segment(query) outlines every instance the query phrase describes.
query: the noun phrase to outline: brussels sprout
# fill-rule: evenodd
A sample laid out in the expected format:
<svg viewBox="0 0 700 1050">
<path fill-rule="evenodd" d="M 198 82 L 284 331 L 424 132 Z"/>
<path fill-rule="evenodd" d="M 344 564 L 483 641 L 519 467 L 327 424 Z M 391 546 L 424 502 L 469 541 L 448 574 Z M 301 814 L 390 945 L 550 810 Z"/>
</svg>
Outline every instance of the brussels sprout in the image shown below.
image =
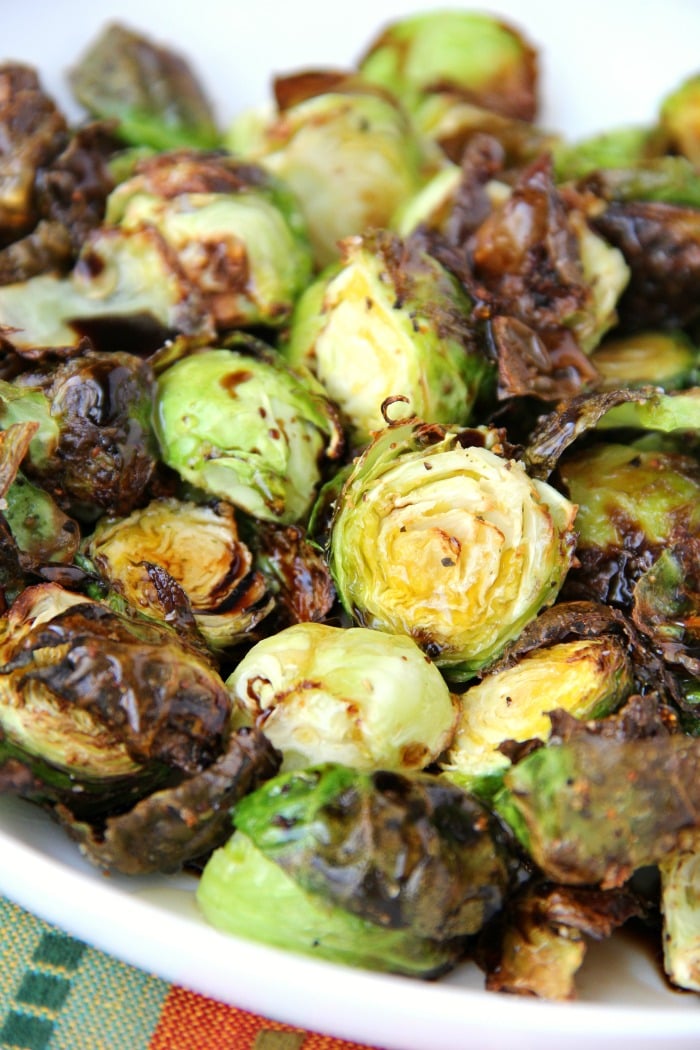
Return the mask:
<svg viewBox="0 0 700 1050">
<path fill-rule="evenodd" d="M 591 359 L 600 376 L 600 389 L 653 385 L 668 391 L 679 389 L 697 384 L 700 380 L 700 351 L 682 330 L 639 332 L 635 334 L 609 337 L 595 349 Z"/>
<path fill-rule="evenodd" d="M 697 443 L 700 432 L 700 385 L 691 388 L 664 393 L 662 389 L 655 389 L 647 398 L 631 400 L 613 407 L 603 415 L 597 424 L 598 429 L 603 430 L 626 428 L 681 436 L 687 442 L 686 448 Z"/>
<path fill-rule="evenodd" d="M 152 572 L 154 566 L 164 569 L 182 587 L 189 602 L 197 625 L 207 643 L 214 650 L 226 649 L 244 638 L 272 609 L 273 601 L 262 574 L 254 569 L 252 553 L 239 538 L 235 514 L 231 505 L 218 501 L 203 505 L 171 498 L 160 498 L 122 518 L 101 518 L 83 547 L 101 575 L 120 591 L 133 607 L 158 615 L 161 604 Z"/>
<path fill-rule="evenodd" d="M 448 744 L 454 729 L 456 710 L 450 691 L 436 667 L 425 656 L 411 638 L 358 628 L 346 628 L 311 622 L 293 625 L 256 643 L 225 682 L 234 700 L 234 724 L 253 723 L 259 726 L 283 755 L 283 769 L 295 769 L 324 762 L 339 762 L 362 770 L 387 769 L 410 772 L 428 766 Z"/>
<path fill-rule="evenodd" d="M 480 388 L 494 367 L 478 347 L 470 317 L 472 304 L 458 283 L 429 253 L 392 235 L 381 233 L 345 239 L 341 245 L 342 259 L 311 284 L 296 305 L 284 351 L 291 364 L 309 367 L 342 410 L 354 445 L 366 444 L 373 432 L 385 426 L 383 407 L 388 398 L 399 397 L 405 402 L 405 414 L 440 422 L 467 423 Z"/>
<path fill-rule="evenodd" d="M 696 168 L 700 163 L 700 74 L 696 74 L 688 78 L 662 100 L 659 112 L 659 124 L 666 141 L 667 149 L 671 152 L 683 154 Z"/>
<path fill-rule="evenodd" d="M 269 172 L 256 165 L 242 163 L 225 154 L 180 150 L 150 157 L 138 164 L 134 175 L 118 185 L 107 200 L 105 236 L 113 236 L 115 226 L 122 238 L 128 238 L 146 229 L 155 231 L 173 257 L 171 267 L 184 287 L 196 293 L 219 329 L 259 324 L 278 326 L 287 320 L 294 301 L 311 276 L 311 253 L 302 216 L 292 193 Z M 95 250 L 94 242 L 87 247 L 88 264 Z"/>
<path fill-rule="evenodd" d="M 121 616 L 82 595 L 67 592 L 55 584 L 42 584 L 26 588 L 0 623 L 0 719 L 3 741 L 15 761 L 27 766 L 42 783 L 40 799 L 68 804 L 78 812 L 103 812 L 141 794 L 176 773 L 193 774 L 210 764 L 221 748 L 227 732 L 230 709 L 229 695 L 215 670 L 193 650 L 184 646 L 169 627 Z"/>
<path fill-rule="evenodd" d="M 40 424 L 23 464 L 27 476 L 53 495 L 61 508 L 81 519 L 93 520 L 102 512 L 126 513 L 140 501 L 155 469 L 156 449 L 150 421 L 153 379 L 150 367 L 134 355 L 116 352 L 111 354 L 87 353 L 58 365 L 52 372 L 25 372 L 13 383 L 0 381 L 0 426 L 6 428 L 17 421 L 32 420 Z"/>
<path fill-rule="evenodd" d="M 480 794 L 492 794 L 499 784 L 503 773 L 512 763 L 499 747 L 507 740 L 523 741 L 548 738 L 551 728 L 548 712 L 561 707 L 580 719 L 599 718 L 613 711 L 632 690 L 633 679 L 624 645 L 608 636 L 564 641 L 525 653 L 515 664 L 485 675 L 479 683 L 468 688 L 459 698 L 459 719 L 454 737 L 441 763 L 442 770 L 451 780 Z"/>
<path fill-rule="evenodd" d="M 661 862 L 678 848 L 683 835 L 700 824 L 700 740 L 679 734 L 630 739 L 583 730 L 568 741 L 537 749 L 506 771 L 504 792 L 495 797 L 498 810 L 510 823 L 533 860 L 550 880 L 572 885 L 599 885 L 605 889 L 623 885 L 637 869 Z"/>
<path fill-rule="evenodd" d="M 700 835 L 691 833 L 681 844 L 677 850 L 662 859 L 659 865 L 661 877 L 661 902 L 664 935 L 663 940 L 664 970 L 675 986 L 694 991 L 700 991 Z"/>
<path fill-rule="evenodd" d="M 675 452 L 647 451 L 634 446 L 607 442 L 573 453 L 559 464 L 559 473 L 570 498 L 579 507 L 576 522 L 578 537 L 576 555 L 580 565 L 572 569 L 570 583 L 603 601 L 629 605 L 634 581 L 655 563 L 667 545 L 681 546 L 697 534 L 700 523 L 700 468 L 692 458 Z"/>
<path fill-rule="evenodd" d="M 572 561 L 575 506 L 550 486 L 530 478 L 520 463 L 506 455 L 498 430 L 431 425 L 414 420 L 385 428 L 357 460 L 340 494 L 331 532 L 329 558 L 340 600 L 358 624 L 413 637 L 450 678 L 466 678 L 492 661 L 538 612 L 555 599 Z"/>
<path fill-rule="evenodd" d="M 655 130 L 644 127 L 629 127 L 625 126 L 600 133 L 574 143 L 560 142 L 553 145 L 553 154 L 557 181 L 577 180 L 601 169 L 630 169 L 639 164 L 643 164 L 658 152 L 657 136 Z"/>
<path fill-rule="evenodd" d="M 118 23 L 112 22 L 105 27 L 70 71 L 69 80 L 74 96 L 92 115 L 116 121 L 116 135 L 128 143 L 149 145 L 160 150 L 184 146 L 206 149 L 218 145 L 219 135 L 212 107 L 188 61 L 179 54 Z"/>
<path fill-rule="evenodd" d="M 437 965 L 444 968 L 457 958 L 461 939 L 477 932 L 499 909 L 513 870 L 502 831 L 482 805 L 457 788 L 426 776 L 408 776 L 387 772 L 363 773 L 340 765 L 326 764 L 297 772 L 279 775 L 239 802 L 234 811 L 235 834 L 222 853 L 215 853 L 205 868 L 197 897 L 208 919 L 227 930 L 353 963 L 429 976 Z M 320 909 L 308 910 L 299 924 L 277 923 L 263 905 L 269 883 L 250 877 L 258 869 L 257 854 L 277 867 Z M 404 934 L 407 939 L 388 936 L 383 947 L 379 932 Z M 250 889 L 238 894 L 244 879 Z M 250 842 L 239 847 L 241 834 Z M 282 899 L 292 903 L 288 890 Z"/>
<path fill-rule="evenodd" d="M 518 29 L 490 15 L 464 11 L 434 11 L 409 16 L 389 24 L 369 46 L 357 65 L 363 77 L 391 91 L 411 110 L 426 96 L 436 91 L 449 91 L 475 104 L 504 115 L 531 121 L 535 117 L 537 106 L 537 57 L 534 49 Z"/>
<path fill-rule="evenodd" d="M 338 241 L 369 229 L 391 227 L 396 209 L 419 189 L 425 177 L 425 149 L 404 112 L 391 98 L 354 80 L 333 79 L 311 95 L 303 91 L 305 77 L 300 75 L 298 89 L 294 78 L 277 85 L 278 95 L 283 91 L 291 96 L 289 103 L 280 105 L 275 113 L 253 130 L 250 121 L 234 123 L 226 139 L 231 152 L 265 167 L 292 189 L 299 203 L 307 224 L 318 268 L 338 258 Z"/>
<path fill-rule="evenodd" d="M 154 425 L 165 463 L 178 472 L 183 479 L 209 494 L 225 500 L 263 520 L 291 523 L 300 520 L 310 509 L 320 480 L 323 455 L 333 458 L 339 454 L 342 435 L 331 404 L 312 376 L 303 377 L 272 350 L 248 339 L 232 344 L 242 349 L 208 348 L 177 361 L 160 375 L 157 384 Z"/>
</svg>

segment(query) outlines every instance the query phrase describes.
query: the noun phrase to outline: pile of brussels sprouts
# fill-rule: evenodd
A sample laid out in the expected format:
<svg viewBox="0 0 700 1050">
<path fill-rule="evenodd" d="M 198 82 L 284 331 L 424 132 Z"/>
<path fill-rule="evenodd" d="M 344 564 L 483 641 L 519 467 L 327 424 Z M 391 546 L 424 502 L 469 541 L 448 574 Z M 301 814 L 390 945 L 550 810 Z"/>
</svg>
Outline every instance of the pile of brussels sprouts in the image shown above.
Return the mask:
<svg viewBox="0 0 700 1050">
<path fill-rule="evenodd" d="M 197 900 L 206 918 L 224 930 L 330 960 L 428 978 L 475 959 L 492 990 L 572 999 L 587 944 L 631 922 L 659 937 L 670 982 L 700 992 L 700 385 L 700 77 L 690 78 L 660 104 L 655 122 L 572 142 L 538 125 L 538 54 L 522 31 L 487 15 L 454 10 L 413 16 L 386 26 L 352 68 L 307 70 L 277 77 L 270 102 L 221 129 L 188 61 L 120 24 L 109 25 L 69 72 L 86 121 L 71 127 L 30 68 L 11 62 L 0 73 L 0 426 L 0 788 L 45 808 L 97 867 L 126 873 L 199 871 Z"/>
</svg>

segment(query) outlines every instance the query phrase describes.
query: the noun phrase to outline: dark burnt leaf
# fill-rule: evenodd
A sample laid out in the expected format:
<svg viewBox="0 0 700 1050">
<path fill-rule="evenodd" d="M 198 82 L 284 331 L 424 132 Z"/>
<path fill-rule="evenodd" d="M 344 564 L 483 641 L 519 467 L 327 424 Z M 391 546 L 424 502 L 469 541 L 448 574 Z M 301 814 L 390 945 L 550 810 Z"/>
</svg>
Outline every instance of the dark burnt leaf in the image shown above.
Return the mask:
<svg viewBox="0 0 700 1050">
<path fill-rule="evenodd" d="M 599 374 L 580 348 L 572 332 L 563 326 L 538 331 L 516 317 L 500 315 L 489 322 L 498 362 L 498 397 L 503 400 L 514 397 L 533 396 L 546 401 L 557 401 L 579 395 L 583 389 L 595 387 Z"/>
<path fill-rule="evenodd" d="M 4 614 L 9 607 L 27 583 L 24 570 L 21 564 L 19 550 L 4 515 L 0 514 L 0 615 Z"/>
<path fill-rule="evenodd" d="M 0 244 L 7 244 L 30 231 L 38 219 L 34 190 L 36 173 L 65 148 L 68 136 L 67 123 L 53 101 L 44 91 L 36 72 L 30 67 L 16 63 L 4 63 L 0 68 Z"/>
<path fill-rule="evenodd" d="M 316 547 L 309 542 L 305 529 L 300 526 L 279 526 L 269 523 L 259 522 L 255 531 L 256 557 L 266 575 L 272 578 L 279 607 L 276 620 L 282 626 L 300 622 L 324 621 L 334 605 L 336 596 L 334 584 L 325 559 Z"/>
<path fill-rule="evenodd" d="M 546 479 L 555 469 L 560 458 L 573 442 L 596 426 L 600 419 L 615 406 L 631 401 L 640 402 L 653 399 L 659 392 L 656 387 L 645 387 L 635 390 L 625 388 L 599 393 L 581 394 L 564 401 L 551 412 L 541 417 L 531 435 L 523 457 L 529 472 L 535 477 Z"/>
<path fill-rule="evenodd" d="M 512 898 L 480 946 L 477 957 L 486 974 L 486 989 L 554 1000 L 570 1000 L 576 998 L 576 975 L 585 957 L 588 940 L 603 940 L 631 919 L 645 917 L 645 902 L 629 888 L 602 890 L 597 888 L 561 886 L 546 882 L 536 881 L 528 885 Z"/>
<path fill-rule="evenodd" d="M 610 243 L 621 250 L 631 271 L 630 281 L 618 304 L 619 322 L 624 329 L 687 327 L 700 318 L 700 210 L 656 201 L 611 201 L 599 217 L 592 219 L 592 225 Z"/>
<path fill-rule="evenodd" d="M 231 811 L 238 800 L 277 772 L 281 758 L 261 732 L 251 728 L 243 728 L 232 734 L 222 754 L 205 769 L 183 780 L 179 785 L 152 792 L 127 812 L 107 818 L 103 827 L 91 825 L 76 819 L 69 806 L 57 806 L 56 813 L 62 825 L 78 843 L 84 855 L 98 867 L 127 874 L 174 873 L 195 862 L 201 865 L 212 851 L 228 839 L 231 833 Z"/>
</svg>

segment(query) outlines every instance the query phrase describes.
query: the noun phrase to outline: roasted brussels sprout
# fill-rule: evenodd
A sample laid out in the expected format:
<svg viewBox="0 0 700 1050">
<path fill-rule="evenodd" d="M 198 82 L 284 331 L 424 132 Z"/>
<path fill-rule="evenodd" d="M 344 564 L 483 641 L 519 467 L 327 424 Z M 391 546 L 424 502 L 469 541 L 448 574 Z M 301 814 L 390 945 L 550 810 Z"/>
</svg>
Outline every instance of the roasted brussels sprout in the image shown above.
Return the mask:
<svg viewBox="0 0 700 1050">
<path fill-rule="evenodd" d="M 599 389 L 616 389 L 620 387 L 635 387 L 654 385 L 665 391 L 680 389 L 698 384 L 700 377 L 700 350 L 682 330 L 641 332 L 631 335 L 611 336 L 603 341 L 594 351 L 591 360 L 599 374 Z"/>
<path fill-rule="evenodd" d="M 262 574 L 253 567 L 253 555 L 239 537 L 233 506 L 219 500 L 202 504 L 170 498 L 160 498 L 122 518 L 101 518 L 83 547 L 100 574 L 136 608 L 157 616 L 161 605 L 159 594 L 159 570 L 163 570 L 183 588 L 202 636 L 213 650 L 224 650 L 243 640 L 272 609 L 274 602 Z"/>
<path fill-rule="evenodd" d="M 360 625 L 412 636 L 450 678 L 465 679 L 497 657 L 505 647 L 539 611 L 555 599 L 572 561 L 576 507 L 550 486 L 530 478 L 520 463 L 508 456 L 497 429 L 431 425 L 415 420 L 385 428 L 357 460 L 340 493 L 332 526 L 329 556 L 338 594 L 346 610 Z"/>
<path fill-rule="evenodd" d="M 54 370 L 24 372 L 12 383 L 0 380 L 0 427 L 6 428 L 17 421 L 32 420 L 40 424 L 22 464 L 27 476 L 52 495 L 63 510 L 81 519 L 93 520 L 103 512 L 127 513 L 141 501 L 156 466 L 156 445 L 151 426 L 153 375 L 147 363 L 129 354 L 116 352 L 111 354 L 87 353 L 59 364 Z"/>
<path fill-rule="evenodd" d="M 107 24 L 70 71 L 69 80 L 74 96 L 93 116 L 115 120 L 117 136 L 130 145 L 147 145 L 159 150 L 188 146 L 205 149 L 217 146 L 220 138 L 212 106 L 188 61 L 180 54 L 119 23 Z"/>
<path fill-rule="evenodd" d="M 384 772 L 364 773 L 337 765 L 324 765 L 275 777 L 236 805 L 233 816 L 237 830 L 227 845 L 214 853 L 204 870 L 196 895 L 200 906 L 213 924 L 234 933 L 352 964 L 428 977 L 449 968 L 463 949 L 463 938 L 478 931 L 499 909 L 512 872 L 505 837 L 486 809 L 459 789 L 431 778 Z M 290 922 L 261 903 L 279 898 Z"/>
<path fill-rule="evenodd" d="M 661 877 L 661 903 L 664 925 L 663 947 L 665 972 L 674 985 L 692 991 L 700 992 L 700 835 L 695 831 L 681 842 L 678 849 L 662 859 L 659 865 Z"/>
<path fill-rule="evenodd" d="M 446 92 L 497 113 L 531 121 L 537 112 L 537 57 L 534 49 L 518 29 L 490 15 L 465 11 L 434 11 L 409 16 L 389 24 L 368 47 L 358 63 L 362 76 L 394 93 L 409 109 L 414 110 L 425 96 L 437 92 Z"/>
<path fill-rule="evenodd" d="M 239 118 L 228 132 L 227 143 L 233 154 L 265 167 L 291 188 L 299 202 L 309 230 L 316 265 L 321 267 L 337 258 L 339 240 L 369 229 L 391 227 L 396 209 L 419 189 L 433 160 L 424 158 L 425 148 L 402 109 L 390 97 L 349 77 L 312 78 L 302 74 L 277 82 L 278 108 L 272 115 L 253 121 Z"/>
<path fill-rule="evenodd" d="M 479 392 L 494 368 L 477 344 L 469 300 L 456 279 L 425 251 L 386 232 L 345 239 L 341 244 L 342 259 L 311 284 L 297 303 L 284 351 L 291 364 L 309 367 L 342 410 L 354 445 L 363 445 L 386 424 L 383 411 L 385 401 L 399 397 L 405 405 L 404 414 L 439 422 L 467 423 Z"/>
<path fill-rule="evenodd" d="M 655 130 L 644 127 L 626 126 L 599 133 L 574 143 L 560 141 L 553 146 L 556 176 L 558 181 L 577 180 L 602 169 L 607 170 L 631 169 L 658 155 L 659 149 Z"/>
<path fill-rule="evenodd" d="M 628 444 L 605 442 L 572 453 L 559 463 L 559 473 L 570 499 L 578 505 L 576 555 L 578 563 L 567 582 L 569 592 L 629 607 L 635 580 L 655 563 L 668 545 L 681 547 L 697 535 L 700 524 L 700 467 L 692 457 L 669 451 L 647 450 Z"/>
<path fill-rule="evenodd" d="M 631 693 L 633 680 L 625 645 L 609 636 L 563 641 L 525 653 L 516 662 L 489 673 L 459 696 L 459 719 L 454 737 L 441 763 L 444 775 L 467 789 L 490 796 L 496 789 L 511 761 L 500 748 L 506 741 L 547 740 L 551 729 L 548 712 L 561 708 L 582 719 L 600 718 L 616 708 Z"/>
<path fill-rule="evenodd" d="M 225 682 L 234 700 L 233 724 L 257 724 L 283 755 L 283 769 L 296 769 L 325 762 L 337 762 L 363 770 L 385 769 L 409 772 L 423 768 L 435 760 L 451 739 L 457 710 L 444 679 L 411 638 L 360 628 L 346 628 L 311 622 L 296 624 L 256 643 Z"/>
<path fill-rule="evenodd" d="M 186 481 L 208 494 L 224 499 L 259 519 L 290 524 L 303 518 L 311 508 L 321 476 L 322 459 L 339 455 L 343 437 L 332 405 L 312 376 L 303 376 L 291 369 L 280 355 L 250 339 L 232 344 L 242 349 L 207 348 L 177 361 L 158 377 L 154 424 L 164 461 Z"/>
<path fill-rule="evenodd" d="M 659 124 L 665 140 L 666 148 L 671 152 L 683 154 L 696 168 L 700 163 L 700 121 L 698 115 L 700 111 L 700 74 L 696 74 L 688 78 L 662 100 L 659 111 Z"/>
</svg>

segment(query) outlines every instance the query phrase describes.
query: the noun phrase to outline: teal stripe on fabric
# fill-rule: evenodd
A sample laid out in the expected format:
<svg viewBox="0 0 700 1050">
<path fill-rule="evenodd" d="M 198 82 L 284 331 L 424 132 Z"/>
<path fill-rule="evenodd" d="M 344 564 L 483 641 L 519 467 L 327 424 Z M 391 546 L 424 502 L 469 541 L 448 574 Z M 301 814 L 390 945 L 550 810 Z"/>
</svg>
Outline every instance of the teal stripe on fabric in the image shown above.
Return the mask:
<svg viewBox="0 0 700 1050">
<path fill-rule="evenodd" d="M 56 1019 L 49 1050 L 141 1050 L 146 1050 L 157 1025 L 169 987 L 167 982 L 123 963 L 92 948 L 88 948 L 71 982 L 70 996 Z"/>
<path fill-rule="evenodd" d="M 47 931 L 42 937 L 31 959 L 36 963 L 60 967 L 70 971 L 76 969 L 86 949 L 86 945 L 66 935 L 52 931 Z"/>
<path fill-rule="evenodd" d="M 16 997 L 18 1003 L 25 1005 L 43 1006 L 51 1011 L 57 1011 L 62 1007 L 70 991 L 71 981 L 60 975 L 32 971 L 25 973 Z"/>
<path fill-rule="evenodd" d="M 53 1020 L 46 1018 L 29 1015 L 13 1010 L 7 1016 L 0 1032 L 0 1046 L 25 1050 L 46 1050 L 53 1030 Z"/>
</svg>

